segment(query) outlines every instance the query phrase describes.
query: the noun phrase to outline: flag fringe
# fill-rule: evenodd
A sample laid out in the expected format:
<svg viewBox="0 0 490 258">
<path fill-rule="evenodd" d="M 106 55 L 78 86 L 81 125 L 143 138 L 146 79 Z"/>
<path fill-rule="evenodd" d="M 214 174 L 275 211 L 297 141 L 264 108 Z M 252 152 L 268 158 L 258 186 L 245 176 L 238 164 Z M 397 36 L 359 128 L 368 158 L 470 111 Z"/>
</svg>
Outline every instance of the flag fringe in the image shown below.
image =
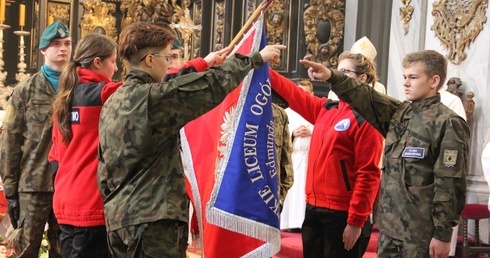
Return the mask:
<svg viewBox="0 0 490 258">
<path fill-rule="evenodd" d="M 203 217 L 201 197 L 195 171 L 189 144 L 183 128 L 180 130 L 182 154 L 181 158 L 183 162 L 183 167 L 185 176 L 187 177 L 190 184 L 194 202 L 194 210 L 197 214 L 197 219 L 199 231 L 199 236 L 202 236 L 203 228 L 203 224 L 202 217 Z M 202 250 L 202 254 L 204 254 L 204 247 L 201 242 L 200 245 Z M 202 237 L 199 237 L 200 242 L 201 241 Z M 190 219 L 190 214 L 188 216 Z"/>
<path fill-rule="evenodd" d="M 281 243 L 280 231 L 276 228 L 262 223 L 254 223 L 254 221 L 240 216 L 235 215 L 213 207 L 214 208 L 209 209 L 206 215 L 208 222 L 217 226 L 255 238 L 260 240 L 266 242 L 264 245 L 243 257 L 270 257 L 278 253 L 280 249 Z"/>
</svg>

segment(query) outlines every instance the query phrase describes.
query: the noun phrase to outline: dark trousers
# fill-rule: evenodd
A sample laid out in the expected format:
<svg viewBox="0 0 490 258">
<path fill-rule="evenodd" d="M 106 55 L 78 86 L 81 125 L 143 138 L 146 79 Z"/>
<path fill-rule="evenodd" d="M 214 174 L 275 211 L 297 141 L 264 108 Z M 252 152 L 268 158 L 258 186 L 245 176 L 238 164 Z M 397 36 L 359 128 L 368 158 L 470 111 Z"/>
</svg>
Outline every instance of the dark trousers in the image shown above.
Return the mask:
<svg viewBox="0 0 490 258">
<path fill-rule="evenodd" d="M 343 238 L 343 232 L 347 224 L 348 213 L 344 211 L 336 211 L 328 209 L 315 207 L 307 204 L 306 208 L 305 219 L 302 225 L 303 254 L 305 258 L 310 258 L 329 257 L 336 258 L 340 257 L 345 258 L 361 258 L 365 251 L 369 242 L 372 226 L 368 218 L 362 230 L 359 238 L 351 250 L 347 251 L 344 247 Z"/>
<path fill-rule="evenodd" d="M 108 232 L 108 240 L 111 257 L 138 258 L 185 258 L 188 238 L 188 223 L 175 220 L 158 220 L 158 221 L 131 226 Z"/>
<path fill-rule="evenodd" d="M 61 233 L 60 237 L 61 253 L 63 258 L 76 258 L 109 257 L 106 228 L 105 226 L 89 227 L 77 227 L 69 225 L 60 225 Z"/>
</svg>

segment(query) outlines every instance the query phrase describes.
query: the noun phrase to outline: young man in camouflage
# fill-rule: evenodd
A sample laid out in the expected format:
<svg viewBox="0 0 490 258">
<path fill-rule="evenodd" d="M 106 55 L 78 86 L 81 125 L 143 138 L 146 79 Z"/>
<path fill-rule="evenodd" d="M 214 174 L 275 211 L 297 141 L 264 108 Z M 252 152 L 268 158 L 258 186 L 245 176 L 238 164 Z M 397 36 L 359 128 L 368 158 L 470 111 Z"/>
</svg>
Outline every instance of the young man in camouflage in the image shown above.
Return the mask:
<svg viewBox="0 0 490 258">
<path fill-rule="evenodd" d="M 60 22 L 54 22 L 44 30 L 40 40 L 39 48 L 45 60 L 41 70 L 15 88 L 10 98 L 3 124 L 3 131 L 1 141 L 0 164 L 0 173 L 4 182 L 4 189 L 8 204 L 8 211 L 12 225 L 15 229 L 9 241 L 14 245 L 17 257 L 38 257 L 39 250 L 46 222 L 49 223 L 48 237 L 50 244 L 49 257 L 61 257 L 58 242 L 58 226 L 52 210 L 53 184 L 53 179 L 48 168 L 48 161 L 47 157 L 50 150 L 52 125 L 51 116 L 52 103 L 57 92 L 59 75 L 70 60 L 72 49 L 70 33 L 66 25 Z"/>
<path fill-rule="evenodd" d="M 274 137 L 276 152 L 277 165 L 278 171 L 280 206 L 281 212 L 288 191 L 291 187 L 293 183 L 293 170 L 291 154 L 292 156 L 292 144 L 291 135 L 289 131 L 289 120 L 286 111 L 283 109 L 288 107 L 288 103 L 274 92 L 272 96 L 272 106 L 274 126 Z"/>
<path fill-rule="evenodd" d="M 171 57 L 171 61 L 169 64 L 169 70 L 175 68 L 179 69 L 184 65 L 182 57 L 182 47 L 179 39 L 177 38 L 175 38 L 175 40 L 172 45 L 170 52 Z"/>
<path fill-rule="evenodd" d="M 466 121 L 440 102 L 440 96 L 437 92 L 443 85 L 446 78 L 447 60 L 440 54 L 432 50 L 424 50 L 408 54 L 403 60 L 404 72 L 404 88 L 407 101 L 401 102 L 393 98 L 376 92 L 372 87 L 348 77 L 339 71 L 331 70 L 318 63 L 307 61 L 300 62 L 310 67 L 308 73 L 312 79 L 328 80 L 332 85 L 332 89 L 339 97 L 350 104 L 386 138 L 384 169 L 382 180 L 377 222 L 380 229 L 380 235 L 378 247 L 378 257 L 447 257 L 449 252 L 452 227 L 458 224 L 461 213 L 465 205 L 466 187 L 465 177 L 468 167 L 468 156 L 470 132 Z"/>
<path fill-rule="evenodd" d="M 186 194 L 183 170 L 180 155 L 179 130 L 187 123 L 218 105 L 241 81 L 251 69 L 258 67 L 280 53 L 284 46 L 268 46 L 260 52 L 245 56 L 238 55 L 225 61 L 221 67 L 215 66 L 202 73 L 193 73 L 178 77 L 168 82 L 163 82 L 170 60 L 170 45 L 174 39 L 171 33 L 160 26 L 148 23 L 135 23 L 125 27 L 119 38 L 119 56 L 126 59 L 131 66 L 124 83 L 106 102 L 102 111 L 99 129 L 100 139 L 99 151 L 100 159 L 98 170 L 99 187 L 103 196 L 109 247 L 112 257 L 186 257 L 189 201 Z"/>
</svg>

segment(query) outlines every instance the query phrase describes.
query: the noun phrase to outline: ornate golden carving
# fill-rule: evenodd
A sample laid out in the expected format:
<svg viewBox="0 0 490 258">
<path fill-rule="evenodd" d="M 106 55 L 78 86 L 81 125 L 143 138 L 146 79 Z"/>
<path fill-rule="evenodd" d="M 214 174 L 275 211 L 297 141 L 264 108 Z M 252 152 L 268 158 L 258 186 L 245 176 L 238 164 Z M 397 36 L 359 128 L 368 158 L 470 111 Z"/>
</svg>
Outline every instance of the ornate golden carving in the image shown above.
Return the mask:
<svg viewBox="0 0 490 258">
<path fill-rule="evenodd" d="M 178 22 L 177 18 L 180 15 L 174 15 L 174 13 L 182 13 L 181 17 L 183 17 L 183 13 L 182 9 L 176 2 L 176 0 L 172 0 L 171 4 L 169 1 L 171 0 L 120 0 L 121 2 L 120 9 L 123 14 L 123 17 L 121 27 L 123 28 L 127 25 L 132 23 L 141 21 L 146 22 L 162 22 L 169 25 L 173 22 Z"/>
<path fill-rule="evenodd" d="M 80 25 L 81 29 L 81 37 L 93 32 L 103 34 L 108 36 L 112 38 L 117 41 L 116 18 L 110 14 L 112 14 L 115 12 L 116 8 L 115 4 L 111 3 L 99 2 L 81 2 L 84 9 L 83 20 Z"/>
<path fill-rule="evenodd" d="M 121 2 L 120 9 L 123 15 L 121 23 L 121 28 L 136 22 L 150 22 L 157 23 L 163 26 L 168 26 L 168 29 L 174 28 L 175 34 L 184 44 L 184 51 L 185 59 L 190 59 L 199 54 L 200 44 L 200 31 L 196 30 L 202 22 L 202 1 L 193 1 L 187 0 L 111 0 L 114 2 Z M 123 64 L 123 72 L 126 68 L 128 64 Z M 193 13 L 189 12 L 192 7 Z M 194 19 L 191 15 L 194 14 Z M 187 27 L 194 27 L 191 29 Z"/>
<path fill-rule="evenodd" d="M 39 25 L 41 20 L 40 17 L 40 11 L 39 2 L 37 1 L 33 1 L 33 21 L 31 29 L 30 46 L 31 46 L 30 51 L 30 69 L 37 69 L 38 64 L 38 60 L 37 56 L 39 52 L 38 47 L 40 35 L 39 37 Z"/>
<path fill-rule="evenodd" d="M 310 1 L 310 4 L 304 12 L 304 23 L 306 50 L 307 52 L 304 59 L 320 62 L 327 67 L 337 67 L 338 51 L 343 38 L 344 18 L 343 10 L 344 4 L 341 0 L 319 0 L 317 1 Z"/>
<path fill-rule="evenodd" d="M 403 27 L 405 36 L 408 33 L 409 29 L 409 21 L 411 20 L 414 9 L 410 4 L 411 0 L 401 0 L 404 5 L 404 7 L 401 7 L 400 10 L 400 14 Z"/>
<path fill-rule="evenodd" d="M 247 0 L 246 7 L 246 19 L 244 20 L 248 20 L 248 18 L 252 15 L 256 8 L 256 1 L 252 0 Z"/>
<path fill-rule="evenodd" d="M 194 22 L 196 26 L 201 26 L 202 22 L 202 2 L 197 0 L 194 4 L 194 10 L 193 8 L 194 18 Z M 200 56 L 200 50 L 201 46 L 200 42 L 201 36 L 201 30 L 195 30 L 192 41 L 193 43 L 193 56 L 195 57 Z"/>
<path fill-rule="evenodd" d="M 54 21 L 59 21 L 64 23 L 68 25 L 70 24 L 70 15 L 71 11 L 70 8 L 70 4 L 62 3 L 48 2 L 48 9 L 47 7 L 48 12 L 47 17 L 54 17 Z"/>
<path fill-rule="evenodd" d="M 286 45 L 286 39 L 287 35 L 285 30 L 288 19 L 287 12 L 289 9 L 284 0 L 277 0 L 272 3 L 269 7 L 266 12 L 266 20 L 267 36 L 266 34 L 268 44 L 281 44 Z M 279 69 L 283 68 L 285 64 L 283 59 L 285 51 L 285 49 L 276 62 L 270 63 L 273 68 Z"/>
<path fill-rule="evenodd" d="M 189 47 L 191 44 L 192 36 L 194 33 L 194 31 L 200 31 L 201 29 L 201 25 L 194 25 L 194 21 L 192 19 L 188 4 L 181 7 L 183 7 L 184 17 L 181 17 L 177 16 L 180 22 L 176 24 L 174 23 L 171 24 L 172 28 L 176 29 L 181 33 L 182 37 L 184 40 L 184 60 L 186 61 L 190 59 Z"/>
<path fill-rule="evenodd" d="M 215 15 L 216 25 L 214 35 L 215 51 L 217 51 L 223 49 L 224 45 L 224 40 L 223 42 L 224 34 L 224 30 L 225 20 L 224 22 L 225 14 L 225 2 L 223 1 L 221 2 L 216 2 Z"/>
<path fill-rule="evenodd" d="M 433 3 L 433 7 L 432 14 L 434 18 L 434 23 L 431 28 L 439 39 L 444 48 L 448 50 L 447 58 L 454 64 L 460 64 L 467 56 L 465 49 L 472 42 L 473 42 L 483 28 L 483 25 L 486 21 L 486 11 L 488 3 L 487 0 L 442 0 Z"/>
<path fill-rule="evenodd" d="M 184 58 L 187 59 L 192 58 L 194 52 L 199 50 L 194 48 L 195 43 L 193 43 L 196 30 L 200 30 L 201 18 L 197 22 L 198 24 L 196 25 L 192 16 L 190 10 L 193 7 L 194 16 L 202 16 L 201 11 L 202 8 L 196 8 L 197 3 L 192 6 L 192 2 L 189 0 L 183 0 L 179 1 L 175 0 L 121 0 L 121 4 L 120 9 L 123 14 L 121 27 L 123 28 L 127 25 L 132 23 L 141 21 L 148 22 L 156 22 L 168 25 L 176 30 L 177 35 L 184 44 Z"/>
</svg>

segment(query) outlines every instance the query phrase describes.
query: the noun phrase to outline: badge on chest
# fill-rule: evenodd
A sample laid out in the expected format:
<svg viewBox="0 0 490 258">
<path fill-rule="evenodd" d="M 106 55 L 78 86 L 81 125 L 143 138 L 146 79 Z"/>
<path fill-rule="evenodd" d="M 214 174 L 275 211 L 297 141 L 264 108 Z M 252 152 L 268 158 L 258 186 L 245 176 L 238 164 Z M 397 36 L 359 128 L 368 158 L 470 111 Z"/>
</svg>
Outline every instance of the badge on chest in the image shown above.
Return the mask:
<svg viewBox="0 0 490 258">
<path fill-rule="evenodd" d="M 342 132 L 348 130 L 350 126 L 350 120 L 348 118 L 344 118 L 346 119 L 343 119 L 336 124 L 334 128 L 335 131 Z"/>
<path fill-rule="evenodd" d="M 407 147 L 403 150 L 402 157 L 407 158 L 423 159 L 425 156 L 425 148 L 417 147 Z"/>
</svg>

